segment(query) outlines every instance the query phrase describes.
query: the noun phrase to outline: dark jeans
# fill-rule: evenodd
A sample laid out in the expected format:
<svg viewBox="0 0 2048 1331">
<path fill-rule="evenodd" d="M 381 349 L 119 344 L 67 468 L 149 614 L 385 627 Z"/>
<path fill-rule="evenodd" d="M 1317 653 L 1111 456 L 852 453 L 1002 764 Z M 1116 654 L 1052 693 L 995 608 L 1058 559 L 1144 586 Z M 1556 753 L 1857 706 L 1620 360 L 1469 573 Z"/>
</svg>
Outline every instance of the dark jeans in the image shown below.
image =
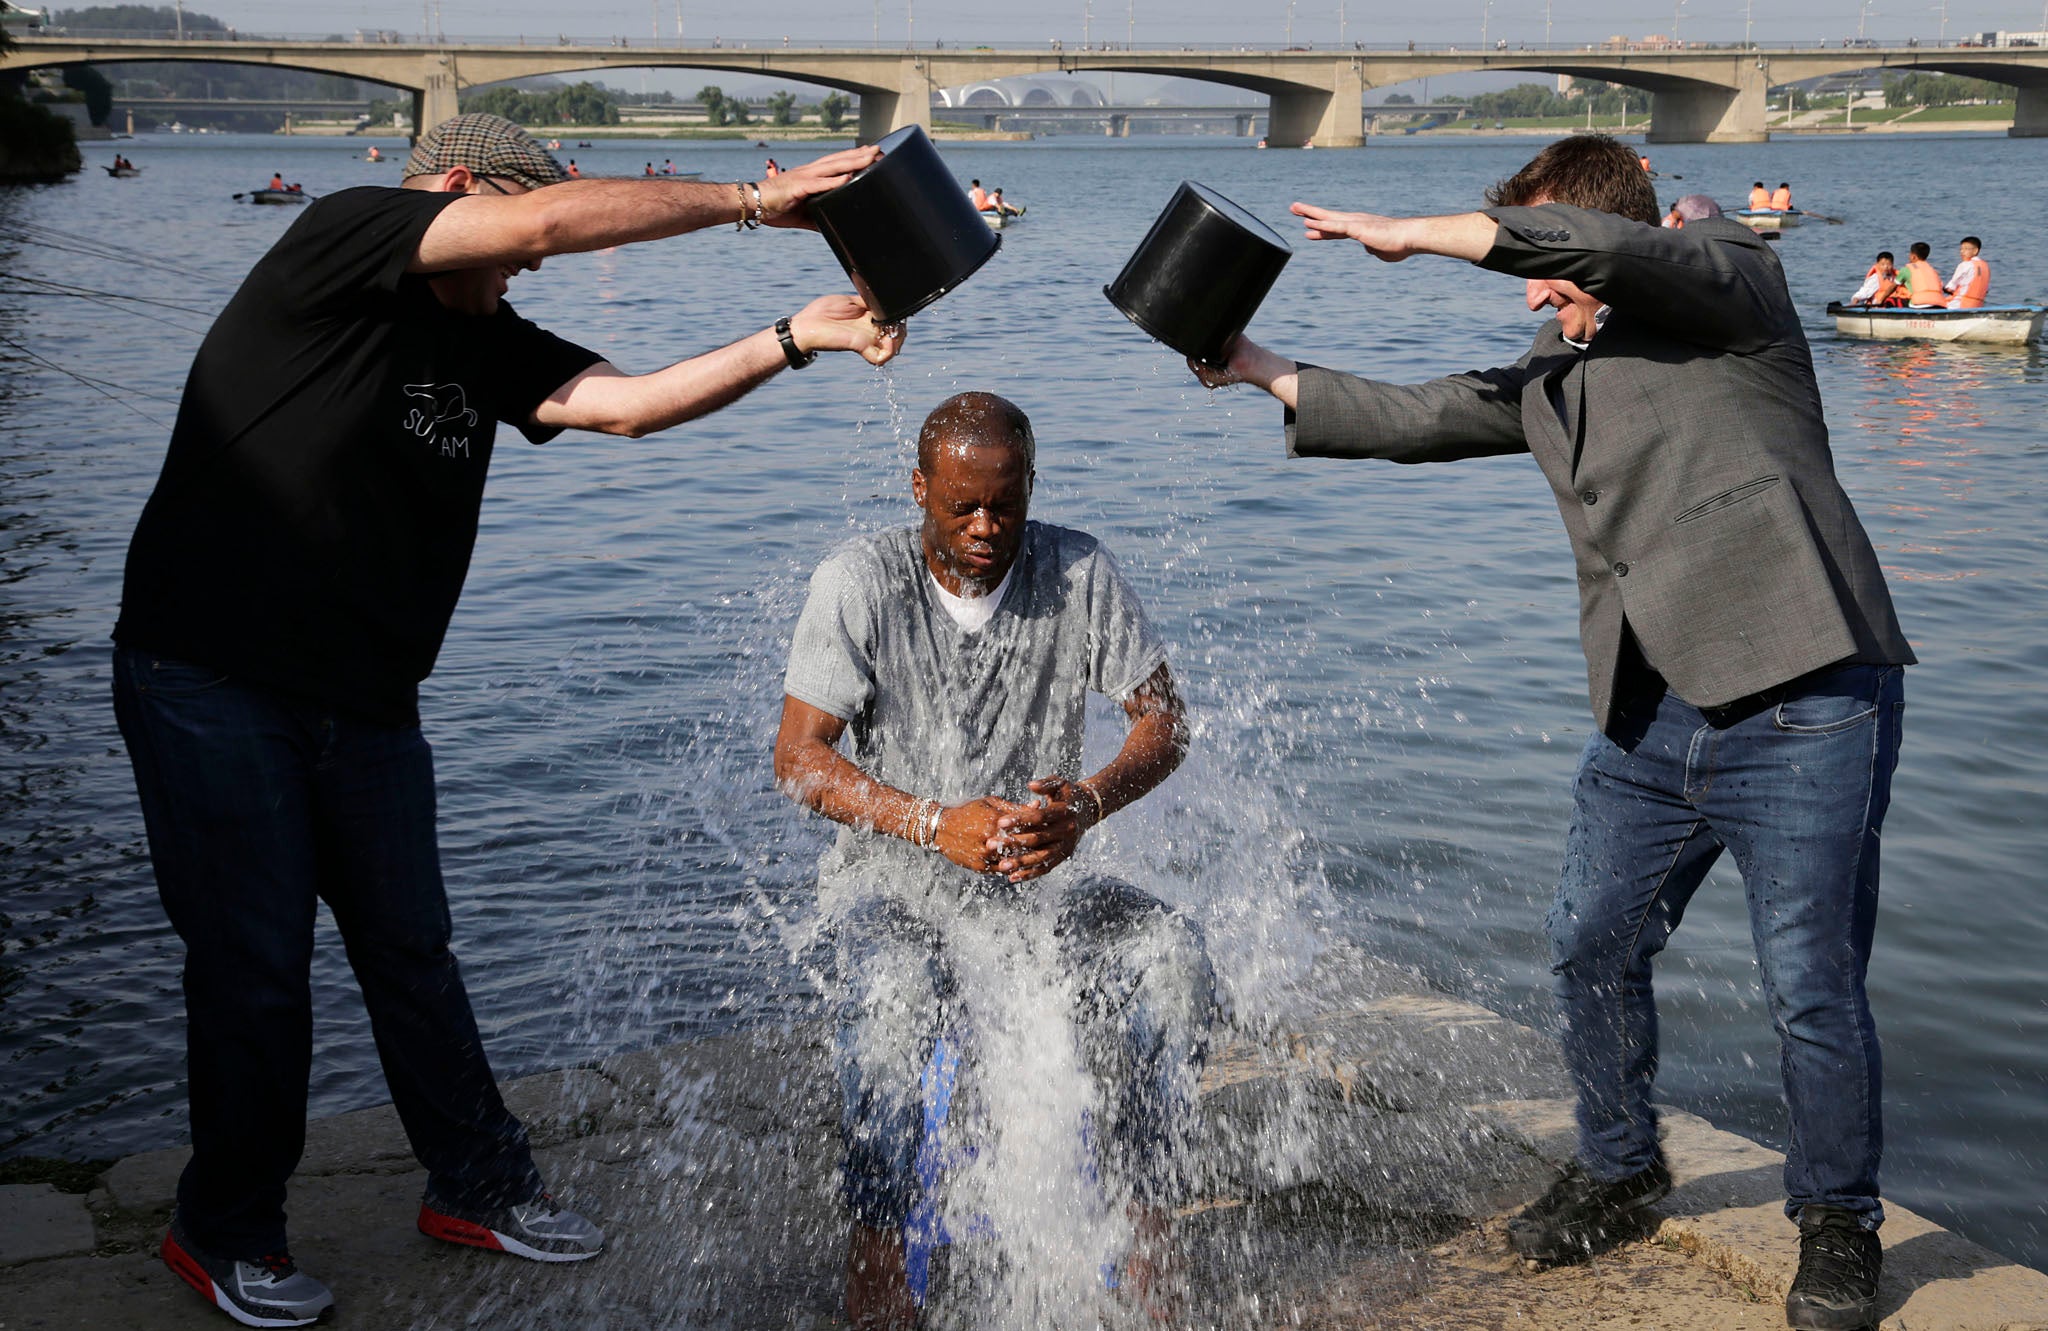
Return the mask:
<svg viewBox="0 0 2048 1331">
<path fill-rule="evenodd" d="M 500 1099 L 450 943 L 451 924 L 438 861 L 432 755 L 419 729 L 374 726 L 229 679 L 215 671 L 128 650 L 115 651 L 114 707 L 134 768 L 161 900 L 184 945 L 192 1156 L 178 1187 L 178 1207 L 195 1241 L 214 1255 L 247 1258 L 285 1250 L 285 1187 L 303 1151 L 312 1033 L 310 973 L 317 902 L 329 903 L 364 997 L 384 1072 L 399 1116 L 436 1195 L 457 1204 L 485 1207 L 525 1202 L 541 1190 L 524 1130 Z"/>
<path fill-rule="evenodd" d="M 1778 1037 L 1791 1134 L 1785 1170 L 1788 1215 L 1815 1203 L 1857 1212 L 1873 1229 L 1882 1219 L 1877 1175 L 1882 1150 L 1880 1050 L 1864 989 L 1878 901 L 1879 839 L 1902 735 L 1903 669 L 1854 665 L 1800 681 L 1769 700 L 1704 713 L 1665 691 L 1629 704 L 1586 748 L 1579 771 L 1563 876 L 1548 926 L 1565 1025 L 1564 1049 L 1576 1086 L 1580 1162 L 1594 1178 L 1612 1181 L 1640 1171 L 1658 1157 L 1657 1127 L 1651 1096 L 1659 1051 L 1650 961 L 1663 949 L 1697 887 L 1725 848 L 1742 874 L 1764 996 Z"/>
</svg>

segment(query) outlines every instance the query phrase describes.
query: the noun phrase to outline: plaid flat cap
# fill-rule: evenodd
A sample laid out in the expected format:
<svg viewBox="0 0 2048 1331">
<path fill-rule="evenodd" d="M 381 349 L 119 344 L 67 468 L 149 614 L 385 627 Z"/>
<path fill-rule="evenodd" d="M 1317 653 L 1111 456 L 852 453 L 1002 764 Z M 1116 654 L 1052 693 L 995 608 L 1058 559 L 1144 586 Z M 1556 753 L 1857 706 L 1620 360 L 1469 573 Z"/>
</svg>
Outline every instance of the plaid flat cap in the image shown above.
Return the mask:
<svg viewBox="0 0 2048 1331">
<path fill-rule="evenodd" d="M 475 174 L 512 179 L 532 190 L 570 179 L 566 170 L 521 127 L 503 117 L 482 113 L 464 113 L 436 125 L 420 136 L 405 166 L 403 177 L 443 173 L 459 165 Z"/>
</svg>

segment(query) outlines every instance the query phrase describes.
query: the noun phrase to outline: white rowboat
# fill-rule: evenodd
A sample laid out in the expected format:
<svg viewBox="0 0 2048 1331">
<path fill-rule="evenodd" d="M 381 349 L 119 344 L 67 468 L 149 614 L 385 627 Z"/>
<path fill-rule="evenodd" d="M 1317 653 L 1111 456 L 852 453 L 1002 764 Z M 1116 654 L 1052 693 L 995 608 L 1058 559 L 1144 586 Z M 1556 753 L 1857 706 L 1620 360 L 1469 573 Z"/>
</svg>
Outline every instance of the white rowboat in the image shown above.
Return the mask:
<svg viewBox="0 0 2048 1331">
<path fill-rule="evenodd" d="M 1726 214 L 1756 230 L 1785 230 L 1801 225 L 1804 215 L 1800 210 L 1742 209 Z"/>
<path fill-rule="evenodd" d="M 2039 341 L 2048 305 L 1989 305 L 1972 309 L 1863 307 L 1830 302 L 1825 312 L 1834 319 L 1837 332 L 1845 336 L 1881 339 L 1915 339 L 2024 345 Z"/>
<path fill-rule="evenodd" d="M 991 208 L 980 210 L 980 215 L 991 229 L 998 230 L 1020 223 L 1023 219 L 1024 210 L 1020 207 L 1012 211 L 999 211 Z"/>
</svg>

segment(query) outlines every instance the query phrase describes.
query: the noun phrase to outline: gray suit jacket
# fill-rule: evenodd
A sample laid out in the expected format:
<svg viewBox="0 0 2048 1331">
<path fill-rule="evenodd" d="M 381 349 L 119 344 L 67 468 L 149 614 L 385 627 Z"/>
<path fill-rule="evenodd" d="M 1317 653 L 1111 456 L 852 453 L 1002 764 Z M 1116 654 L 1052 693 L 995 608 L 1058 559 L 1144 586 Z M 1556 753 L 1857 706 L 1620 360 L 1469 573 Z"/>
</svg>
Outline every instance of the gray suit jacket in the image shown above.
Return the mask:
<svg viewBox="0 0 2048 1331">
<path fill-rule="evenodd" d="M 1575 552 L 1591 707 L 1603 729 L 1609 722 L 1625 622 L 1647 659 L 1679 696 L 1698 707 L 1720 706 L 1838 662 L 1912 663 L 1871 544 L 1835 476 L 1811 357 L 1775 254 L 1745 226 L 1716 218 L 1669 231 L 1604 213 L 1551 204 L 1488 210 L 1500 227 L 1482 266 L 1521 277 L 1570 280 L 1611 307 L 1606 323 L 1583 354 L 1564 339 L 1554 319 L 1515 365 L 1402 387 L 1302 365 L 1298 411 L 1288 413 L 1288 451 L 1297 456 L 1374 457 L 1408 464 L 1529 451 L 1550 483 Z"/>
</svg>

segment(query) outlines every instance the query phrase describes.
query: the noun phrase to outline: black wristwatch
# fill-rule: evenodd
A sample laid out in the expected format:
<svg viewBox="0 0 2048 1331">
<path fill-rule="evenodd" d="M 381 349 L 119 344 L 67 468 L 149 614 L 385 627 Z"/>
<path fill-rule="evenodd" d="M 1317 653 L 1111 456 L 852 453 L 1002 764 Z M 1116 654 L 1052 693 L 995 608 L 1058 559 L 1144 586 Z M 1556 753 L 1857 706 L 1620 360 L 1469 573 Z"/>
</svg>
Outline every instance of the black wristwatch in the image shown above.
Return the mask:
<svg viewBox="0 0 2048 1331">
<path fill-rule="evenodd" d="M 807 352 L 800 350 L 793 336 L 791 318 L 786 316 L 775 321 L 774 329 L 788 364 L 792 369 L 799 369 L 809 365 L 818 357 L 815 350 Z"/>
</svg>

